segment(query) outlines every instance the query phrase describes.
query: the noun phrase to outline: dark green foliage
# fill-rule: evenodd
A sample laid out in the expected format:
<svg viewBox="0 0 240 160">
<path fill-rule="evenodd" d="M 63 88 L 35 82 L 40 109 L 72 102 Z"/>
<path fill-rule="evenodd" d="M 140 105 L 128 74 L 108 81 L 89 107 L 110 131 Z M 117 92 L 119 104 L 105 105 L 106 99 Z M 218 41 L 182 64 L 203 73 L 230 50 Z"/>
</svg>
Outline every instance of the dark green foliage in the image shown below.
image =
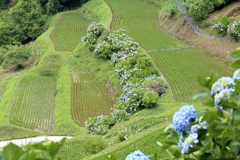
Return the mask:
<svg viewBox="0 0 240 160">
<path fill-rule="evenodd" d="M 6 9 L 7 8 L 8 0 L 1 0 L 0 3 L 0 11 L 2 9 Z"/>
<path fill-rule="evenodd" d="M 199 21 L 201 21 L 207 18 L 208 18 L 210 12 L 214 11 L 215 8 L 220 6 L 226 3 L 228 1 L 226 0 L 207 0 L 201 1 L 203 0 L 185 0 L 184 3 L 185 6 L 190 16 L 192 16 L 194 20 Z"/>
<path fill-rule="evenodd" d="M 4 54 L 1 59 L 2 63 L 3 61 L 2 66 L 5 70 L 6 69 L 12 66 L 23 67 L 25 63 L 31 56 L 31 54 L 29 48 L 26 47 L 22 45 L 18 46 L 17 45 L 13 46 L 10 46 L 6 52 L 7 53 L 1 53 Z M 1 54 L 0 56 L 1 57 Z"/>
<path fill-rule="evenodd" d="M 10 9 L 8 13 L 9 17 L 8 17 L 11 21 L 11 23 L 14 27 L 14 36 L 15 40 L 19 42 L 23 42 L 30 38 L 30 39 L 34 39 L 40 35 L 43 31 L 43 25 L 44 27 L 46 17 L 42 15 L 42 11 L 39 4 L 35 1 L 25 0 L 20 0 L 15 6 Z"/>
</svg>

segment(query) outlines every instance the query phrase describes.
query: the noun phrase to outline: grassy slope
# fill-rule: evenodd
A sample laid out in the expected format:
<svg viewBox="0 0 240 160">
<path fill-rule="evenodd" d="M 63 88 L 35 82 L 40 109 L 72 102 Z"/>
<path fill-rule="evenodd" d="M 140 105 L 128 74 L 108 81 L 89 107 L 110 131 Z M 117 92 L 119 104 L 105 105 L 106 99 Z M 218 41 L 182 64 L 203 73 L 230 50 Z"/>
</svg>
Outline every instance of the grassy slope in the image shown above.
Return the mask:
<svg viewBox="0 0 240 160">
<path fill-rule="evenodd" d="M 215 60 L 200 50 L 196 49 L 185 49 L 183 50 L 177 50 L 163 51 L 165 59 L 162 59 L 161 55 L 156 52 L 149 52 L 149 55 L 152 56 L 153 60 L 168 82 L 171 87 L 173 86 L 172 91 L 173 91 L 174 99 L 178 101 L 191 101 L 191 95 L 201 89 L 196 82 L 197 76 L 201 75 L 205 73 L 205 76 L 209 76 L 213 72 L 218 75 L 223 76 L 229 76 L 233 69 L 221 62 Z M 172 37 L 163 31 L 156 23 L 159 14 L 159 9 L 156 7 L 143 1 L 135 0 L 130 1 L 124 0 L 120 1 L 116 0 L 105 0 L 112 8 L 114 16 L 112 27 L 113 29 L 124 28 L 130 36 L 134 38 L 134 40 L 138 42 L 147 50 L 168 49 L 184 47 L 189 46 L 189 45 L 177 39 Z M 181 63 L 181 61 L 178 65 L 176 61 L 178 57 L 173 57 L 176 53 L 184 59 L 188 59 L 187 63 Z M 199 59 L 194 57 L 200 57 L 204 59 L 201 63 L 201 67 L 194 64 L 199 63 Z M 168 59 L 169 63 L 173 63 L 175 65 L 168 65 L 161 63 L 167 59 Z M 182 88 L 181 89 L 181 96 L 179 96 L 179 89 L 178 89 L 179 83 Z M 217 66 L 214 70 L 210 71 L 209 68 L 212 68 L 212 66 Z M 178 75 L 182 76 L 180 83 L 179 82 Z M 195 74 L 193 76 L 192 71 L 194 70 Z M 193 51 L 196 55 L 192 55 Z M 191 55 L 194 58 L 190 59 Z M 205 72 L 207 69 L 209 72 Z M 166 68 L 168 69 L 161 69 Z"/>
</svg>

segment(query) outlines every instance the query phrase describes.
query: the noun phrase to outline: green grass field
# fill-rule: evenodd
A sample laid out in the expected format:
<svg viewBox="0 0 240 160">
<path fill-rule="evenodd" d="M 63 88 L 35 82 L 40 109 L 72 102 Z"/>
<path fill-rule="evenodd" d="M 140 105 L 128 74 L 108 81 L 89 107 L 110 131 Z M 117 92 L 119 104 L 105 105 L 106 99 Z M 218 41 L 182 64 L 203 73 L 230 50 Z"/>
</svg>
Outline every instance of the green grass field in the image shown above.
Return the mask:
<svg viewBox="0 0 240 160">
<path fill-rule="evenodd" d="M 113 102 L 110 95 L 104 85 L 98 81 L 95 77 L 95 76 L 90 73 L 86 69 L 79 67 L 75 67 L 71 69 L 72 79 L 72 116 L 76 123 L 80 125 L 81 126 L 85 126 L 84 122 L 88 120 L 89 117 L 95 117 L 101 115 L 106 115 L 110 113 L 110 108 L 114 107 L 113 106 Z"/>
<path fill-rule="evenodd" d="M 148 52 L 154 62 L 169 84 L 172 90 L 174 99 L 181 102 L 188 101 L 192 101 L 191 96 L 202 88 L 198 86 L 197 81 L 197 77 L 202 75 L 209 76 L 213 73 L 219 76 L 230 76 L 234 70 L 229 66 L 225 65 L 224 63 L 220 62 L 209 56 L 205 53 L 198 49 L 185 49 L 181 50 L 165 51 L 161 53 L 157 52 Z M 189 46 L 189 45 L 171 36 L 166 33 L 157 25 L 156 21 L 159 14 L 160 9 L 144 1 L 138 0 L 133 0 L 129 1 L 125 0 L 117 1 L 119 0 L 106 0 L 112 9 L 114 14 L 113 19 L 112 28 L 115 29 L 123 28 L 135 41 L 139 42 L 141 46 L 147 50 L 151 50 L 168 49 L 185 47 Z"/>
<path fill-rule="evenodd" d="M 81 37 L 83 37 L 86 33 L 87 27 L 89 26 L 90 22 L 85 20 L 80 13 L 74 12 L 70 12 L 68 13 L 63 13 L 57 23 L 54 30 L 52 31 L 50 35 L 49 35 L 54 45 L 55 50 L 58 51 L 73 51 L 79 42 Z"/>
<path fill-rule="evenodd" d="M 18 83 L 13 100 L 12 99 L 12 104 L 10 108 L 10 122 L 17 125 L 45 132 L 51 132 L 54 128 L 54 116 L 55 98 L 56 84 L 56 80 L 51 78 L 43 77 L 25 77 Z"/>
</svg>

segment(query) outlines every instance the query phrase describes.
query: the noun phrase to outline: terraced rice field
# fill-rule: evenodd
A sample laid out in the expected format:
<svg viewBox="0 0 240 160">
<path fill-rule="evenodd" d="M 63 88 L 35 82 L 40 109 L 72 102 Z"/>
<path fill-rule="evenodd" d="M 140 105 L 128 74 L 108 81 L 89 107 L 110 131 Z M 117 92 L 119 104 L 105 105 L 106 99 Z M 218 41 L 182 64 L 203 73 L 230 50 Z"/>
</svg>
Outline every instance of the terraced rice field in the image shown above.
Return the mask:
<svg viewBox="0 0 240 160">
<path fill-rule="evenodd" d="M 213 59 L 206 54 L 202 53 L 199 49 L 185 49 L 183 50 L 177 50 L 157 52 L 151 52 L 149 53 L 154 60 L 158 68 L 160 68 L 162 73 L 169 83 L 174 94 L 174 98 L 181 102 L 191 101 L 191 96 L 197 91 L 205 89 L 197 83 L 197 79 L 200 75 L 208 77 L 213 73 L 217 76 L 223 76 L 232 75 L 233 69 L 229 67 L 226 67 L 223 63 L 219 62 L 218 63 Z"/>
<path fill-rule="evenodd" d="M 206 56 L 206 54 L 200 50 L 196 49 L 185 49 L 183 50 L 177 50 L 162 52 L 149 52 L 154 62 L 158 68 L 163 74 L 172 89 L 173 94 L 175 101 L 191 101 L 191 97 L 193 93 L 197 92 L 200 88 L 197 83 L 197 77 L 202 75 L 209 76 L 213 73 L 220 76 L 228 76 L 232 75 L 232 68 L 216 60 L 209 56 Z M 187 47 L 187 44 L 171 36 L 166 33 L 157 25 L 156 21 L 159 15 L 159 9 L 153 5 L 149 4 L 142 0 L 130 0 L 132 1 L 124 0 L 105 0 L 113 10 L 113 17 L 112 28 L 117 29 L 121 28 L 125 29 L 130 36 L 142 46 L 147 50 L 167 49 Z"/>
<path fill-rule="evenodd" d="M 41 131 L 45 132 L 49 132 L 53 130 L 54 126 L 54 114 L 55 98 L 56 84 L 56 80 L 44 77 L 39 77 L 31 78 L 25 77 L 18 83 L 13 100 L 12 99 L 12 104 L 10 108 L 10 123 L 24 127 Z"/>
<path fill-rule="evenodd" d="M 54 30 L 53 30 L 49 36 L 53 43 L 56 51 L 73 51 L 77 45 L 80 41 L 80 38 L 86 35 L 86 31 L 88 26 L 91 23 L 83 19 L 80 13 L 75 12 L 71 12 L 69 13 L 63 13 L 59 21 L 56 25 Z"/>
<path fill-rule="evenodd" d="M 94 76 L 85 69 L 80 67 L 76 67 L 71 69 L 72 79 L 72 117 L 75 122 L 79 125 L 81 126 L 85 126 L 84 122 L 88 120 L 89 117 L 95 117 L 101 115 L 106 115 L 110 113 L 110 108 L 114 107 L 113 106 L 113 102 L 110 95 L 104 85 L 98 81 L 97 80 Z"/>
<path fill-rule="evenodd" d="M 112 9 L 114 14 L 112 23 L 111 27 L 115 30 L 121 28 L 122 28 L 136 41 L 140 43 L 144 48 L 148 50 L 155 49 L 161 49 L 172 48 L 185 47 L 188 45 L 170 36 L 158 27 L 156 21 L 159 15 L 159 8 L 156 7 L 143 1 L 137 0 L 130 0 L 132 1 L 124 0 L 106 0 Z"/>
</svg>

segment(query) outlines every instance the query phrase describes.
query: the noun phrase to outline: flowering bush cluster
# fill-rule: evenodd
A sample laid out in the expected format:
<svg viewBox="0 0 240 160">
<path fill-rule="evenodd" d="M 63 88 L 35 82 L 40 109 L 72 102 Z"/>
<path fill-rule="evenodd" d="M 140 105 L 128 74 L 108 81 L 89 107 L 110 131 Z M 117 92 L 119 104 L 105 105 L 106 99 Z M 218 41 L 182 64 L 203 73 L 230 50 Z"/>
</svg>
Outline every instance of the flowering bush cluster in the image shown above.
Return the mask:
<svg viewBox="0 0 240 160">
<path fill-rule="evenodd" d="M 226 3 L 226 0 L 194 0 L 185 0 L 183 4 L 186 8 L 190 16 L 192 16 L 196 21 L 200 21 L 205 19 L 208 18 L 210 11 L 211 13 L 214 9 L 214 8 L 222 5 Z"/>
<path fill-rule="evenodd" d="M 92 34 L 98 36 L 100 36 L 105 29 L 104 26 L 104 24 L 100 22 L 100 23 L 93 22 L 87 29 L 87 33 Z"/>
<path fill-rule="evenodd" d="M 171 148 L 174 156 L 176 158 L 184 157 L 192 159 L 240 159 L 240 135 L 238 134 L 240 131 L 239 125 L 240 115 L 240 105 L 239 101 L 240 85 L 240 69 L 234 72 L 233 77 L 223 77 L 218 79 L 213 76 L 209 77 L 199 77 L 198 80 L 199 84 L 209 89 L 209 92 L 203 91 L 197 93 L 192 97 L 201 97 L 204 95 L 210 95 L 212 99 L 205 104 L 214 107 L 215 105 L 216 110 L 206 112 L 199 118 L 197 118 L 197 114 L 194 107 L 189 105 L 182 106 L 178 111 L 174 113 L 173 118 L 173 122 L 171 126 L 166 128 L 165 133 L 169 137 L 174 137 L 178 139 L 178 142 L 176 143 L 172 141 L 164 144 L 158 143 L 163 149 L 167 149 Z M 239 60 L 232 65 L 233 67 L 239 66 Z M 233 53 L 240 58 L 239 54 L 240 51 Z"/>
<path fill-rule="evenodd" d="M 87 31 L 87 35 L 81 38 L 81 41 L 83 41 L 87 42 L 91 44 L 96 44 L 96 40 L 98 36 L 99 37 L 102 33 L 104 30 L 104 24 L 100 23 L 93 22 L 88 28 Z"/>
<path fill-rule="evenodd" d="M 147 156 L 139 150 L 138 150 L 136 151 L 135 151 L 127 156 L 125 160 L 151 160 L 147 157 L 149 156 Z"/>
<path fill-rule="evenodd" d="M 228 26 L 230 23 L 230 19 L 226 16 L 219 16 L 214 22 L 212 27 L 216 30 L 218 34 L 224 35 L 226 33 Z"/>
<path fill-rule="evenodd" d="M 126 35 L 124 30 L 123 29 L 119 29 L 119 30 L 113 32 L 108 35 L 108 36 L 102 43 L 98 44 L 94 52 L 97 55 L 104 58 L 111 58 L 111 54 L 116 53 L 117 55 L 119 51 L 120 52 L 126 54 L 130 54 L 136 52 L 138 52 L 138 43 L 133 41 L 134 40 L 127 35 Z"/>
<path fill-rule="evenodd" d="M 162 77 L 157 76 L 158 72 L 154 67 L 150 59 L 147 55 L 139 53 L 138 47 L 138 43 L 134 42 L 133 39 L 126 35 L 124 30 L 120 29 L 109 34 L 101 43 L 97 44 L 94 51 L 99 57 L 106 58 L 111 58 L 112 62 L 115 67 L 116 74 L 120 80 L 120 84 L 123 85 L 123 92 L 118 101 L 114 107 L 109 115 L 105 116 L 101 116 L 89 119 L 85 124 L 90 134 L 106 134 L 109 129 L 114 125 L 119 122 L 129 120 L 131 115 L 137 111 L 146 108 L 150 108 L 154 107 L 158 105 L 160 96 L 164 94 L 167 87 Z"/>
<path fill-rule="evenodd" d="M 227 32 L 229 36 L 237 40 L 239 40 L 240 38 L 240 22 L 238 22 L 234 21 L 233 23 L 228 26 Z"/>
</svg>

